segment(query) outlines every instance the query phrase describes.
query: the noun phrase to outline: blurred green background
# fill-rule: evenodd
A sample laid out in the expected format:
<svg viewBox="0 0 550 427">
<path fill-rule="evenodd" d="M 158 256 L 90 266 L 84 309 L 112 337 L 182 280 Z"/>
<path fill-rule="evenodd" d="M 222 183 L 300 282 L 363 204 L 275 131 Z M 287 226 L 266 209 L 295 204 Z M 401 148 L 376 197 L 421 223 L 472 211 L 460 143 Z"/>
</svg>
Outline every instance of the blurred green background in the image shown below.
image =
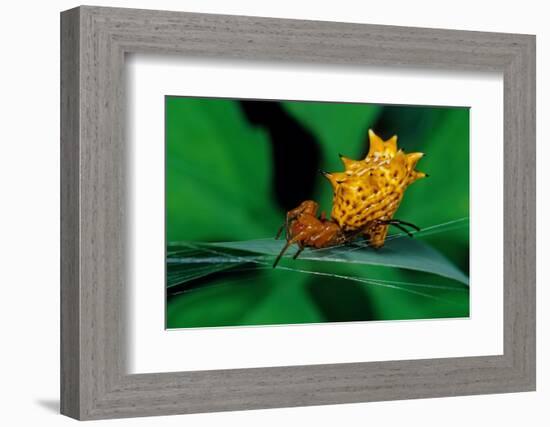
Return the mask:
<svg viewBox="0 0 550 427">
<path fill-rule="evenodd" d="M 314 102 L 233 100 L 166 96 L 166 237 L 168 257 L 172 256 L 170 245 L 180 244 L 187 249 L 177 253 L 190 259 L 195 255 L 192 242 L 240 241 L 274 236 L 288 211 L 306 199 L 314 199 L 330 214 L 332 196 L 331 187 L 317 170 L 343 171 L 338 154 L 357 159 L 364 157 L 368 151 L 367 131 L 370 127 L 385 140 L 397 133 L 399 147 L 407 152 L 420 151 L 427 154 L 416 167 L 431 176 L 410 186 L 395 217 L 413 223 L 426 230 L 416 236 L 440 252 L 468 276 L 469 268 L 469 108 L 408 106 Z M 200 263 L 167 264 L 167 275 L 172 278 L 167 286 L 166 328 L 285 324 L 352 321 L 469 317 L 469 287 L 435 275 L 390 267 L 283 259 L 281 264 L 292 270 L 272 269 L 256 262 L 214 269 Z M 348 280 L 347 276 L 372 278 L 387 282 L 371 284 Z M 307 274 L 296 270 L 317 271 L 323 275 Z"/>
</svg>

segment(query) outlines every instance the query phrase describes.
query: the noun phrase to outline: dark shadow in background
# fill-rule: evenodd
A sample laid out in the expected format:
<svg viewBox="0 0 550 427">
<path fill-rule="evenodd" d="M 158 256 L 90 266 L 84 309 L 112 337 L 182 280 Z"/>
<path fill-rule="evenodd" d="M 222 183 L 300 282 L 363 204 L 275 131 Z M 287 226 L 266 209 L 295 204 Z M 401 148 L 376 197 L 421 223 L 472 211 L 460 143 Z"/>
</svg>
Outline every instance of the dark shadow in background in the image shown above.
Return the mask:
<svg viewBox="0 0 550 427">
<path fill-rule="evenodd" d="M 320 149 L 317 141 L 313 135 L 289 114 L 285 111 L 279 102 L 273 101 L 261 101 L 241 100 L 240 105 L 246 117 L 251 124 L 262 127 L 268 132 L 272 146 L 274 176 L 273 177 L 273 186 L 276 200 L 283 210 L 287 211 L 296 207 L 303 201 L 312 198 L 321 156 Z"/>
</svg>

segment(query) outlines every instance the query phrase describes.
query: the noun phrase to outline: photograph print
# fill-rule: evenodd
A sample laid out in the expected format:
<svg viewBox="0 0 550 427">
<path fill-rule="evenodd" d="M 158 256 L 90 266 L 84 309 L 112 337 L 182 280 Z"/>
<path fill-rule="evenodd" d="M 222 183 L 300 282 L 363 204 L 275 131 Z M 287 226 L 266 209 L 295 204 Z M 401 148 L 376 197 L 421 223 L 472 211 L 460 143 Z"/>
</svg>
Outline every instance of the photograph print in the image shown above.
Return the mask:
<svg viewBox="0 0 550 427">
<path fill-rule="evenodd" d="M 469 267 L 469 107 L 398 105 L 305 101 L 232 99 L 165 96 L 166 329 L 309 324 L 454 318 L 470 316 Z"/>
</svg>

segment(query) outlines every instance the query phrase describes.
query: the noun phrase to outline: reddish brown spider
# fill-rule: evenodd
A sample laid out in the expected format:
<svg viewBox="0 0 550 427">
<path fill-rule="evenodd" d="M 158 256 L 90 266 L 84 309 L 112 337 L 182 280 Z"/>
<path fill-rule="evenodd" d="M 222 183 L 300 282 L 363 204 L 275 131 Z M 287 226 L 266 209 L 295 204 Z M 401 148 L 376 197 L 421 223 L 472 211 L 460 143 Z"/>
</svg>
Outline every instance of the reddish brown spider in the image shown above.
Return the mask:
<svg viewBox="0 0 550 427">
<path fill-rule="evenodd" d="M 277 257 L 274 262 L 273 267 L 277 267 L 276 266 L 286 251 L 291 245 L 296 243 L 299 247 L 292 259 L 296 259 L 306 247 L 309 247 L 317 249 L 352 243 L 361 233 L 368 242 L 372 236 L 363 233 L 368 230 L 383 226 L 393 225 L 412 237 L 412 233 L 405 228 L 404 225 L 414 228 L 417 231 L 421 231 L 418 227 L 410 223 L 396 219 L 386 220 L 373 220 L 366 224 L 365 228 L 350 232 L 344 232 L 338 224 L 331 220 L 327 219 L 324 210 L 318 218 L 317 214 L 319 206 L 315 201 L 307 200 L 300 204 L 297 208 L 293 209 L 287 213 L 285 222 L 278 231 L 275 239 L 279 238 L 283 230 L 285 230 L 286 243 Z M 378 246 L 371 246 L 376 249 Z"/>
<path fill-rule="evenodd" d="M 293 258 L 295 260 L 306 247 L 311 247 L 317 249 L 341 244 L 346 242 L 347 240 L 340 227 L 333 221 L 327 220 L 324 212 L 317 218 L 318 204 L 310 200 L 306 200 L 297 207 L 287 213 L 285 222 L 280 228 L 275 239 L 278 239 L 284 229 L 287 242 L 275 260 L 273 267 L 277 265 L 279 261 L 290 245 L 296 243 L 299 247 Z"/>
</svg>

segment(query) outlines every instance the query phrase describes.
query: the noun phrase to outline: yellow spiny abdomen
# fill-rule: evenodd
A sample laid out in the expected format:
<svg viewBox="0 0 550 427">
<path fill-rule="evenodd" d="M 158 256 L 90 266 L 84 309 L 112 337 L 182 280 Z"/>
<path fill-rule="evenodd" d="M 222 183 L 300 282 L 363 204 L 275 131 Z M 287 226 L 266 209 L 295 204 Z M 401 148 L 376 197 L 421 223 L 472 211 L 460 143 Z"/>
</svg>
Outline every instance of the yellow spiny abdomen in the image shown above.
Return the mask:
<svg viewBox="0 0 550 427">
<path fill-rule="evenodd" d="M 397 148 L 397 135 L 384 141 L 369 129 L 369 141 L 370 145 L 368 155 L 362 160 L 354 160 L 341 156 L 346 171 L 325 174 L 332 186 L 334 194 L 331 218 L 347 233 L 357 232 L 366 236 L 371 246 L 376 247 L 383 246 L 387 232 L 388 225 L 377 222 L 391 220 L 398 208 L 407 187 L 416 180 L 425 177 L 424 173 L 415 170 L 416 165 L 424 153 L 412 153 L 406 154 L 401 150 Z"/>
</svg>

